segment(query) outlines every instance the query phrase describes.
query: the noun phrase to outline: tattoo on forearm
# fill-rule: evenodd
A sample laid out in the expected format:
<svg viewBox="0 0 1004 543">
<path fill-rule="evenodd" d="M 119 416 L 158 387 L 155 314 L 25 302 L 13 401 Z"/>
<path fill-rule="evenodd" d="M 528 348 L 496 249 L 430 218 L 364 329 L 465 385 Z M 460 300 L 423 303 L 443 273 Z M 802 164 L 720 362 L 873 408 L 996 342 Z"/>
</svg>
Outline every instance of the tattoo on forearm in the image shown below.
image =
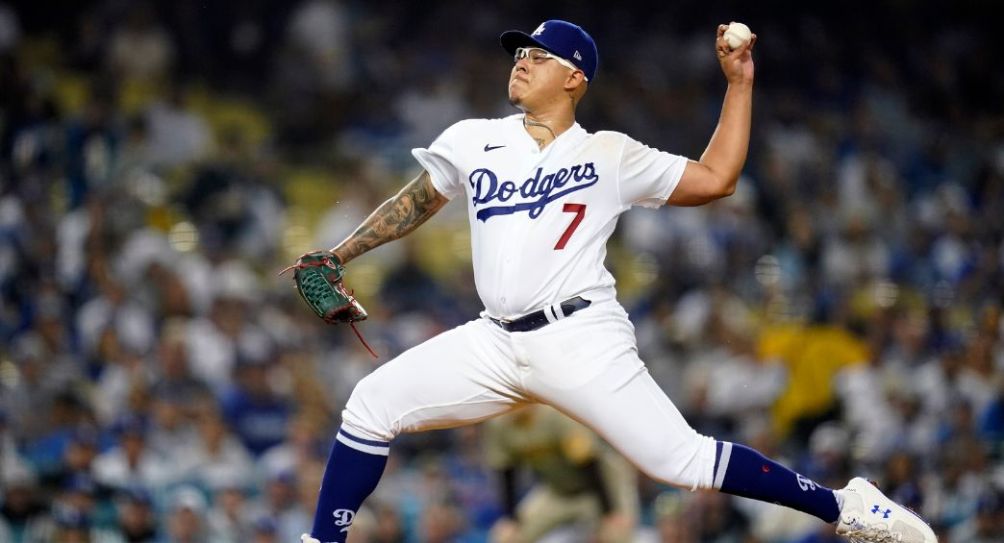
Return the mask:
<svg viewBox="0 0 1004 543">
<path fill-rule="evenodd" d="M 428 172 L 424 172 L 407 185 L 397 194 L 385 202 L 372 213 L 355 232 L 334 249 L 343 264 L 376 247 L 404 236 L 417 228 L 443 207 L 448 200 L 437 192 L 431 182 Z"/>
</svg>

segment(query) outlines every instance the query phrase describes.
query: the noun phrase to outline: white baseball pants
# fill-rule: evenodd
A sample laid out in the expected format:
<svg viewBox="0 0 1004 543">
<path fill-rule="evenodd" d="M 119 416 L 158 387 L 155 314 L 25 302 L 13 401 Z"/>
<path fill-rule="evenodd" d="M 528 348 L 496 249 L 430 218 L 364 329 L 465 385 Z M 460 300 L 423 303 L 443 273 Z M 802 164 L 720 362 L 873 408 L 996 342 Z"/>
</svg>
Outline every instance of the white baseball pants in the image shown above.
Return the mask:
<svg viewBox="0 0 1004 543">
<path fill-rule="evenodd" d="M 399 433 L 456 427 L 478 422 L 531 402 L 547 403 L 593 429 L 648 476 L 665 483 L 691 489 L 712 487 L 716 440 L 696 433 L 650 375 L 637 353 L 634 329 L 622 307 L 614 300 L 597 303 L 533 332 L 507 332 L 486 318 L 474 320 L 420 344 L 374 371 L 357 384 L 343 412 L 343 427 L 364 439 L 390 441 Z"/>
</svg>

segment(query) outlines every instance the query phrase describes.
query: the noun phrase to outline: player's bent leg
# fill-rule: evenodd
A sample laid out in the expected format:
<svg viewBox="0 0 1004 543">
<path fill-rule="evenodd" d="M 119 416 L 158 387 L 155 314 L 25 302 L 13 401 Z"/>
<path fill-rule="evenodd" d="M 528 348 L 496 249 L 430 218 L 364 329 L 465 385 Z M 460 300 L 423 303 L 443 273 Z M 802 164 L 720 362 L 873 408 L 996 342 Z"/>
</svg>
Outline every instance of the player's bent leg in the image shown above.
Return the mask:
<svg viewBox="0 0 1004 543">
<path fill-rule="evenodd" d="M 617 370 L 603 374 L 581 387 L 568 391 L 533 389 L 546 401 L 595 430 L 645 474 L 664 483 L 693 490 L 713 487 L 716 456 L 716 440 L 700 434 L 689 425 L 643 367 L 639 367 L 632 376 L 626 378 Z"/>
<path fill-rule="evenodd" d="M 595 430 L 643 472 L 654 479 L 685 488 L 711 488 L 713 481 L 716 450 L 714 440 L 695 431 L 651 377 L 636 353 L 633 327 L 617 303 L 594 304 L 570 317 L 530 333 L 520 335 L 519 340 L 532 355 L 529 374 L 525 382 L 529 392 Z"/>
<path fill-rule="evenodd" d="M 904 543 L 936 543 L 935 533 L 921 518 L 886 497 L 873 485 L 861 478 L 854 479 L 843 489 L 834 491 L 799 474 L 779 463 L 744 445 L 723 441 L 715 441 L 699 434 L 689 427 L 680 431 L 681 417 L 674 407 L 671 411 L 652 391 L 658 387 L 646 372 L 638 375 L 614 394 L 613 404 L 629 404 L 629 398 L 646 397 L 654 399 L 647 408 L 657 411 L 637 411 L 633 413 L 662 412 L 661 424 L 653 424 L 652 420 L 642 428 L 635 429 L 636 435 L 657 432 L 659 427 L 673 428 L 678 442 L 665 450 L 665 458 L 658 461 L 615 442 L 618 437 L 607 438 L 652 477 L 674 485 L 695 488 L 713 488 L 730 494 L 782 505 L 813 515 L 829 523 L 836 523 L 838 533 L 855 542 L 874 543 L 893 541 Z M 706 447 L 709 441 L 713 444 L 713 466 L 710 485 L 703 467 L 709 458 Z M 596 429 L 602 433 L 623 437 L 624 431 Z M 638 437 L 627 440 L 636 447 L 647 440 Z M 667 458 L 681 461 L 678 466 L 666 465 Z M 645 409 L 644 402 L 635 402 L 633 409 Z M 629 422 L 624 430 L 629 430 L 635 423 Z"/>
<path fill-rule="evenodd" d="M 617 307 L 587 308 L 572 317 L 541 329 L 542 334 L 526 335 L 529 351 L 540 357 L 531 363 L 532 372 L 527 381 L 529 391 L 594 429 L 649 476 L 672 485 L 693 489 L 712 488 L 755 499 L 779 503 L 812 514 L 829 522 L 835 522 L 839 513 L 835 496 L 831 490 L 814 483 L 744 446 L 714 440 L 695 431 L 648 373 L 635 348 L 633 330 L 625 314 Z"/>
<path fill-rule="evenodd" d="M 713 488 L 731 494 L 779 504 L 808 513 L 831 523 L 839 521 L 838 532 L 862 542 L 893 541 L 928 543 L 935 541 L 933 533 L 920 519 L 889 500 L 864 480 L 855 480 L 844 489 L 835 492 L 740 444 L 716 441 L 695 431 L 648 373 L 634 349 L 633 331 L 621 311 L 612 310 L 605 312 L 584 310 L 575 327 L 567 325 L 580 315 L 544 328 L 548 332 L 526 337 L 529 348 L 541 356 L 541 363 L 532 362 L 533 371 L 527 383 L 530 392 L 594 429 L 646 474 L 665 483 L 687 488 Z M 888 520 L 874 517 L 888 511 Z"/>
<path fill-rule="evenodd" d="M 357 384 L 343 412 L 343 422 L 331 451 L 319 494 L 312 532 L 304 536 L 319 543 L 344 542 L 358 508 L 377 486 L 385 466 L 391 440 L 400 433 L 459 426 L 479 421 L 512 409 L 524 401 L 517 387 L 518 375 L 511 355 L 497 333 L 481 321 L 474 321 L 434 338 L 404 353 L 376 370 Z"/>
<path fill-rule="evenodd" d="M 667 484 L 692 489 L 717 489 L 727 493 L 788 506 L 816 516 L 828 522 L 835 522 L 839 514 L 837 500 L 832 490 L 815 483 L 745 446 L 728 442 L 720 442 L 700 434 L 691 427 L 646 371 L 642 370 L 615 388 L 610 386 L 624 379 L 619 374 L 603 375 L 571 394 L 565 393 L 547 396 L 548 400 L 567 413 L 593 428 L 648 475 Z"/>
</svg>

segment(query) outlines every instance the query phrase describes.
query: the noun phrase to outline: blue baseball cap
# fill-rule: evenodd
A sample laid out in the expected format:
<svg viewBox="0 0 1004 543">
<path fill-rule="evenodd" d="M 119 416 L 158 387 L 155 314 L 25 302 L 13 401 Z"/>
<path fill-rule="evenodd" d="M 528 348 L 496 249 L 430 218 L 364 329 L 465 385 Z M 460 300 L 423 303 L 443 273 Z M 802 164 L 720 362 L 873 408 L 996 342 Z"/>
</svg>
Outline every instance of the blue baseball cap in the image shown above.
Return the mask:
<svg viewBox="0 0 1004 543">
<path fill-rule="evenodd" d="M 593 38 L 579 26 L 563 20 L 548 20 L 541 24 L 530 34 L 516 30 L 511 30 L 504 32 L 500 35 L 500 44 L 510 55 L 514 55 L 516 50 L 521 47 L 538 47 L 567 60 L 583 71 L 588 81 L 593 81 L 598 66 L 598 52 Z"/>
</svg>

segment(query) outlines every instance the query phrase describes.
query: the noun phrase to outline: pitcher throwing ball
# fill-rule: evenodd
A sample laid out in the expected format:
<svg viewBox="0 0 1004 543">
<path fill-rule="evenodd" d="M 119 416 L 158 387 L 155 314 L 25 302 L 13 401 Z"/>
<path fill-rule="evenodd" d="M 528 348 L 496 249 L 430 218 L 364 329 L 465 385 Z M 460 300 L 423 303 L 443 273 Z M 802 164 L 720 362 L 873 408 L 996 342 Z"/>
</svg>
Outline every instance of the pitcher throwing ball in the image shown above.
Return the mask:
<svg viewBox="0 0 1004 543">
<path fill-rule="evenodd" d="M 616 299 L 613 276 L 604 268 L 605 246 L 621 213 L 636 205 L 648 207 L 700 205 L 733 194 L 747 154 L 750 129 L 754 65 L 751 53 L 757 36 L 732 49 L 724 36 L 727 25 L 719 25 L 715 45 L 720 65 L 728 84 L 717 128 L 698 161 L 650 148 L 620 132 L 589 132 L 574 121 L 576 108 L 598 76 L 596 43 L 582 28 L 568 22 L 550 19 L 529 34 L 511 30 L 500 35 L 501 46 L 515 59 L 508 83 L 508 99 L 522 112 L 502 119 L 465 119 L 448 128 L 427 148 L 412 151 L 425 171 L 379 207 L 353 234 L 321 258 L 342 276 L 342 266 L 369 250 L 410 233 L 454 198 L 468 208 L 476 286 L 485 309 L 479 318 L 414 347 L 361 380 L 348 400 L 320 491 L 313 528 L 304 542 L 345 542 L 356 512 L 380 480 L 392 440 L 400 433 L 469 425 L 533 402 L 549 404 L 595 430 L 651 478 L 687 489 L 710 489 L 791 507 L 835 524 L 837 532 L 853 541 L 935 543 L 935 533 L 916 515 L 890 500 L 865 479 L 855 478 L 839 491 L 826 488 L 742 445 L 702 435 L 692 429 L 639 360 L 632 324 Z M 344 304 L 365 316 L 357 302 Z M 358 320 L 348 312 L 343 320 Z"/>
</svg>

